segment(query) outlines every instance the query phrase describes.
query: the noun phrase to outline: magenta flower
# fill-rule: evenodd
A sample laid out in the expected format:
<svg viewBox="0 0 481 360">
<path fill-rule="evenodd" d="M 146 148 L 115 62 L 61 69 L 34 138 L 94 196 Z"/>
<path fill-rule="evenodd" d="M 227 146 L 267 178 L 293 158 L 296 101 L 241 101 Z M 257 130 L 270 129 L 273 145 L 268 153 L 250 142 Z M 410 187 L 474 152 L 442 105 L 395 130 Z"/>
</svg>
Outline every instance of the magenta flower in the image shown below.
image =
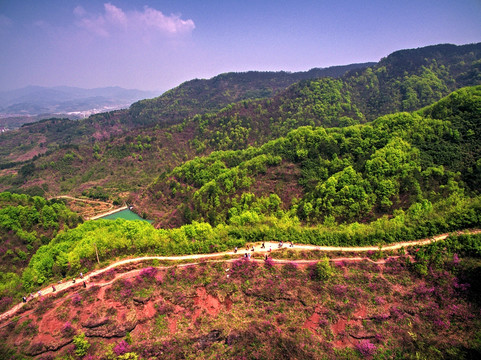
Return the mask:
<svg viewBox="0 0 481 360">
<path fill-rule="evenodd" d="M 377 349 L 375 344 L 373 344 L 368 340 L 362 340 L 357 344 L 356 345 L 356 349 L 360 352 L 362 356 L 367 357 L 371 356 L 375 353 L 376 349 Z"/>
<path fill-rule="evenodd" d="M 122 340 L 115 346 L 113 350 L 116 355 L 119 356 L 124 354 L 128 352 L 130 352 L 131 347 L 130 346 L 125 340 Z"/>
</svg>

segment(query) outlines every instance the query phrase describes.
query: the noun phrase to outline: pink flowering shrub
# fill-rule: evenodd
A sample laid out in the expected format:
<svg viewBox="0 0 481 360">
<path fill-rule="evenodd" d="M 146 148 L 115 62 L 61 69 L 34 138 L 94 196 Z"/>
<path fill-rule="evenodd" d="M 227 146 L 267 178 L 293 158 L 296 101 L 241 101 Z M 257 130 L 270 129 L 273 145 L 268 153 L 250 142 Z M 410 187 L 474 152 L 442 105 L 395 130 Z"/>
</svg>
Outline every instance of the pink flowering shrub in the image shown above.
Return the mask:
<svg viewBox="0 0 481 360">
<path fill-rule="evenodd" d="M 426 286 L 426 284 L 421 284 L 414 289 L 415 294 L 419 296 L 428 296 L 432 294 L 434 292 L 435 288 Z"/>
<path fill-rule="evenodd" d="M 62 327 L 61 331 L 62 331 L 63 336 L 68 337 L 72 336 L 75 334 L 75 330 L 72 325 L 70 321 L 67 321 Z"/>
<path fill-rule="evenodd" d="M 122 285 L 120 293 L 120 295 L 123 299 L 127 299 L 131 297 L 133 293 L 133 289 L 132 291 L 133 286 L 132 282 L 126 279 L 122 280 Z"/>
<path fill-rule="evenodd" d="M 145 280 L 153 280 L 155 277 L 157 273 L 158 269 L 154 267 L 150 267 L 142 270 L 139 275 L 139 278 Z"/>
<path fill-rule="evenodd" d="M 113 268 L 111 269 L 106 272 L 105 273 L 104 278 L 107 280 L 112 280 L 114 278 L 117 271 L 115 268 Z"/>
<path fill-rule="evenodd" d="M 232 263 L 231 272 L 231 276 L 234 277 L 240 277 L 250 279 L 248 278 L 253 278 L 256 270 L 258 266 L 255 262 L 247 260 L 246 258 L 242 258 L 242 259 L 237 260 Z"/>
<path fill-rule="evenodd" d="M 458 265 L 460 261 L 459 257 L 457 253 L 454 253 L 453 256 L 453 265 Z"/>
<path fill-rule="evenodd" d="M 267 268 L 272 268 L 274 266 L 274 262 L 272 258 L 270 257 L 268 257 L 265 261 L 264 263 Z"/>
<path fill-rule="evenodd" d="M 0 311 L 2 311 L 8 309 L 11 305 L 13 301 L 13 297 L 9 296 L 5 296 L 5 297 L 0 298 Z"/>
<path fill-rule="evenodd" d="M 397 307 L 398 306 L 394 306 L 390 308 L 390 313 L 393 319 L 398 320 L 403 319 L 405 316 L 405 312 Z"/>
<path fill-rule="evenodd" d="M 386 300 L 382 297 L 380 296 L 376 296 L 374 300 L 377 305 L 382 305 L 386 304 Z"/>
<path fill-rule="evenodd" d="M 80 305 L 82 301 L 82 300 L 81 296 L 77 293 L 75 293 L 72 298 L 72 303 L 75 305 Z"/>
<path fill-rule="evenodd" d="M 390 314 L 378 314 L 373 317 L 373 318 L 375 321 L 380 323 L 385 321 L 389 319 L 390 318 Z"/>
<path fill-rule="evenodd" d="M 284 269 L 291 272 L 297 271 L 299 269 L 299 265 L 295 262 L 289 262 L 283 266 Z"/>
<path fill-rule="evenodd" d="M 440 319 L 435 319 L 433 323 L 437 328 L 444 329 L 448 329 L 450 326 L 451 325 L 449 320 L 444 320 L 444 321 Z"/>
<path fill-rule="evenodd" d="M 334 285 L 332 289 L 333 294 L 339 297 L 342 296 L 346 295 L 347 291 L 348 291 L 348 287 L 344 285 Z"/>
<path fill-rule="evenodd" d="M 98 358 L 96 356 L 88 354 L 89 355 L 84 356 L 83 359 L 84 360 L 97 360 Z"/>
<path fill-rule="evenodd" d="M 113 349 L 113 352 L 118 356 L 122 355 L 128 352 L 130 352 L 131 348 L 131 347 L 125 340 L 121 340 Z"/>
<path fill-rule="evenodd" d="M 374 352 L 375 354 L 377 348 L 375 344 L 373 344 L 368 340 L 362 340 L 357 344 L 356 345 L 356 349 L 360 352 L 362 356 L 367 357 L 374 355 Z"/>
</svg>

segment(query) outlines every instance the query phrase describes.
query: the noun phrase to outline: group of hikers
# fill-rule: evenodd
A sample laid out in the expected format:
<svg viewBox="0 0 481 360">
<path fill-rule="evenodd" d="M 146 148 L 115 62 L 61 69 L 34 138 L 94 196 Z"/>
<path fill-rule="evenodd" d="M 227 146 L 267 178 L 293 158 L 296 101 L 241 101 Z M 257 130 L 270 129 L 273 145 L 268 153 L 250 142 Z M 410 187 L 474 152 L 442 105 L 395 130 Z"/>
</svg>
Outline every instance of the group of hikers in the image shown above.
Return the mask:
<svg viewBox="0 0 481 360">
<path fill-rule="evenodd" d="M 254 246 L 252 246 L 246 245 L 246 251 L 254 252 L 255 250 Z M 244 255 L 244 258 L 247 258 L 249 261 L 251 258 L 251 253 L 246 252 Z M 269 256 L 269 254 L 272 250 L 271 246 L 270 248 L 269 246 L 268 253 L 265 254 L 265 260 L 267 260 Z M 285 244 L 281 241 L 279 241 L 278 246 L 278 248 L 282 248 L 284 245 Z M 260 249 L 264 249 L 266 248 L 265 243 L 266 242 L 262 242 Z M 294 247 L 294 245 L 292 241 L 289 242 L 289 247 Z M 238 248 L 236 247 L 235 246 L 234 253 L 236 253 L 238 252 Z"/>
<path fill-rule="evenodd" d="M 250 251 L 248 254 L 248 252 L 246 252 L 243 257 L 249 260 L 251 259 L 251 253 L 250 253 L 255 251 L 255 250 L 254 246 L 252 246 L 246 245 L 246 251 Z M 22 300 L 25 304 L 27 302 L 29 298 L 33 298 L 34 297 L 32 293 L 27 297 L 28 296 L 24 296 L 23 295 Z M 85 288 L 87 287 L 86 283 L 83 279 L 83 274 L 81 271 L 79 275 L 82 281 L 84 289 Z M 269 259 L 269 253 L 273 250 L 271 249 L 273 248 L 269 247 L 268 251 L 269 252 L 265 254 L 265 260 Z M 284 245 L 283 241 L 279 241 L 278 246 L 278 248 L 282 248 Z M 266 242 L 262 242 L 260 249 L 264 249 L 266 248 L 265 243 Z M 56 292 L 57 289 L 56 289 L 55 285 L 52 285 L 52 292 Z M 290 243 L 289 247 L 294 247 L 294 245 L 292 241 L 290 241 Z M 76 282 L 76 278 L 72 278 L 72 283 L 75 284 Z M 234 253 L 238 253 L 238 248 L 236 247 L 235 246 Z M 38 291 L 38 296 L 40 297 L 42 296 L 41 291 Z M 60 284 L 63 282 L 59 279 L 58 284 Z"/>
<path fill-rule="evenodd" d="M 30 298 L 33 299 L 34 297 L 33 293 L 29 293 L 31 294 L 27 296 L 23 296 L 22 299 L 23 303 L 26 303 Z M 87 284 L 86 283 L 84 279 L 83 281 L 83 274 L 81 271 L 79 275 L 82 282 L 82 286 L 85 288 L 87 288 Z M 57 289 L 56 289 L 55 285 L 52 285 L 52 292 L 56 292 Z M 38 291 L 37 293 L 38 297 L 41 297 L 42 295 L 41 291 Z M 77 279 L 73 278 L 72 281 L 73 284 L 75 284 Z M 59 280 L 57 284 L 61 284 L 63 280 Z"/>
</svg>

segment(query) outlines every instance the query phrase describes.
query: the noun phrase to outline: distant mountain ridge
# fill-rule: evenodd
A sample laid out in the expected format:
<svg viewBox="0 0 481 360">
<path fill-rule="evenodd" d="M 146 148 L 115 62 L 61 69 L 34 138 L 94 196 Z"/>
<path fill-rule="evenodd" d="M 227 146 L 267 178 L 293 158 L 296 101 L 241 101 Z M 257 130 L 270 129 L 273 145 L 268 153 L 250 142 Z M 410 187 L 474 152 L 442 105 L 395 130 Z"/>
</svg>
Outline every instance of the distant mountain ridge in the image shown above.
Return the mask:
<svg viewBox="0 0 481 360">
<path fill-rule="evenodd" d="M 60 86 L 54 87 L 28 86 L 23 88 L 7 91 L 0 92 L 0 112 L 7 126 L 13 127 L 19 126 L 23 123 L 35 121 L 55 115 L 60 115 L 73 118 L 86 117 L 94 113 L 127 107 L 134 102 L 145 98 L 155 96 L 159 92 L 146 91 L 134 89 L 126 89 L 119 87 L 109 87 L 86 89 L 76 87 Z M 5 120 L 5 117 L 11 117 L 10 123 Z"/>
<path fill-rule="evenodd" d="M 297 82 L 304 80 L 311 80 L 328 77 L 339 78 L 350 71 L 361 70 L 374 65 L 374 62 L 367 62 L 321 68 L 314 68 L 308 71 L 294 72 L 279 71 L 275 72 L 266 71 L 232 72 L 221 74 L 209 79 L 195 79 L 185 82 L 178 86 L 153 99 L 142 100 L 132 105 L 129 110 L 130 118 L 135 120 L 136 124 L 149 125 L 155 122 L 163 124 L 171 124 L 193 115 L 217 111 L 229 104 L 245 100 L 271 97 Z"/>
</svg>

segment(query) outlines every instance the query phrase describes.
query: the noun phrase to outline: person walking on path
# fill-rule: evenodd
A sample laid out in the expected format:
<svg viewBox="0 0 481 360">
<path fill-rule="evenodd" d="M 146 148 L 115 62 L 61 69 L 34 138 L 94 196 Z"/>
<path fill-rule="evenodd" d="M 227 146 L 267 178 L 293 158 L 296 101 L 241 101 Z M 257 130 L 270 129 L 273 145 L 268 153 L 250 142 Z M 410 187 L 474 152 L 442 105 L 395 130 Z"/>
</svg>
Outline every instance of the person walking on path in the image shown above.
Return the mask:
<svg viewBox="0 0 481 360">
<path fill-rule="evenodd" d="M 22 300 L 25 304 L 27 302 L 27 298 L 24 296 L 23 296 Z"/>
<path fill-rule="evenodd" d="M 52 292 L 55 292 L 56 290 L 55 286 L 53 284 L 52 286 Z"/>
<path fill-rule="evenodd" d="M 85 281 L 83 281 L 83 287 L 86 288 L 87 286 Z"/>
</svg>

